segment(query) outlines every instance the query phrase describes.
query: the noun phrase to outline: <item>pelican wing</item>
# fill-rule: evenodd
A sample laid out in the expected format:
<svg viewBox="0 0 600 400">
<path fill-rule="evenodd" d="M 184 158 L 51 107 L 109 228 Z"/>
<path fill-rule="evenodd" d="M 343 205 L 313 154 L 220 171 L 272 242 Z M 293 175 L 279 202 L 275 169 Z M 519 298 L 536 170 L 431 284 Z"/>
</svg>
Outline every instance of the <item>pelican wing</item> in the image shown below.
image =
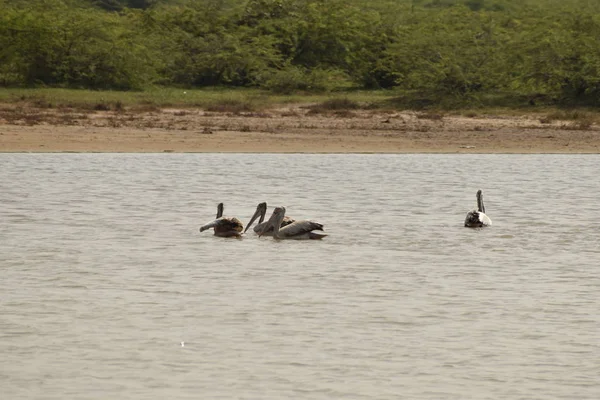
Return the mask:
<svg viewBox="0 0 600 400">
<path fill-rule="evenodd" d="M 218 227 L 220 229 L 241 232 L 243 231 L 243 226 L 242 222 L 238 219 L 234 217 L 221 217 L 221 222 Z"/>
<path fill-rule="evenodd" d="M 472 227 L 476 228 L 486 226 L 491 226 L 492 222 L 490 218 L 485 214 L 476 210 L 469 211 L 465 219 L 464 226 L 467 227 Z"/>
<path fill-rule="evenodd" d="M 268 221 L 265 221 L 260 223 L 256 225 L 255 225 L 253 229 L 255 233 L 260 233 L 265 226 L 267 225 Z M 273 230 L 271 227 L 270 231 L 272 232 Z"/>
<path fill-rule="evenodd" d="M 492 220 L 484 213 L 480 213 L 480 220 L 483 226 L 491 226 L 492 224 Z"/>
<path fill-rule="evenodd" d="M 291 218 L 292 217 L 285 216 L 281 224 L 281 228 L 282 228 L 295 222 L 295 219 Z M 322 226 L 321 224 L 321 229 L 319 230 L 322 230 Z M 318 225 L 320 225 L 319 223 Z"/>
<path fill-rule="evenodd" d="M 265 221 L 256 225 L 253 229 L 255 233 L 260 233 L 265 226 L 269 223 L 269 221 Z M 295 222 L 295 220 L 294 219 L 287 216 L 285 216 L 282 222 L 280 227 L 282 228 Z M 268 236 L 272 235 L 273 229 L 271 226 L 267 231 L 265 231 L 264 235 Z"/>
<path fill-rule="evenodd" d="M 323 231 L 323 225 L 319 223 L 311 221 L 305 220 L 295 221 L 281 228 L 279 232 L 279 236 L 292 238 L 293 237 L 299 237 L 304 236 L 309 234 L 315 230 L 319 230 Z"/>
<path fill-rule="evenodd" d="M 479 216 L 478 217 L 479 212 L 475 210 L 468 212 L 465 219 L 464 224 L 465 227 L 480 227 Z"/>
</svg>

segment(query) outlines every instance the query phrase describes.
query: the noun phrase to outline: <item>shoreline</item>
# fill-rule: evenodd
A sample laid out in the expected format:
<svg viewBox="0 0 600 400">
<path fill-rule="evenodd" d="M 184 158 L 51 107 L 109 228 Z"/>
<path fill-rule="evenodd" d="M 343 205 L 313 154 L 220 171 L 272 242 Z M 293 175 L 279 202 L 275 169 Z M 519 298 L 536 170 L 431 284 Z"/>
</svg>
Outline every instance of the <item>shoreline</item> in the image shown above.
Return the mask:
<svg viewBox="0 0 600 400">
<path fill-rule="evenodd" d="M 305 105 L 280 106 L 259 112 L 209 112 L 199 109 L 181 109 L 167 108 L 142 111 L 137 110 L 101 111 L 73 109 L 43 109 L 10 105 L 3 105 L 0 111 L 0 153 L 214 153 L 333 154 L 600 154 L 600 127 L 588 121 L 551 120 L 538 114 L 512 115 L 482 115 L 462 116 L 410 111 L 370 110 L 322 110 L 317 112 Z"/>
</svg>

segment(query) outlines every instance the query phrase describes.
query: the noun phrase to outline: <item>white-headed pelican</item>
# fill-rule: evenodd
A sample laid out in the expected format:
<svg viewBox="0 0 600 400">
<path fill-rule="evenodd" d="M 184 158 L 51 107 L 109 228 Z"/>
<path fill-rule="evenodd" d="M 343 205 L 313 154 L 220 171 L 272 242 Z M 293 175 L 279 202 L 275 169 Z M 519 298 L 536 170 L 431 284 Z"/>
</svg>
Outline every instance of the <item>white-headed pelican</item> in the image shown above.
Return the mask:
<svg viewBox="0 0 600 400">
<path fill-rule="evenodd" d="M 259 237 L 263 235 L 271 228 L 273 229 L 273 237 L 276 239 L 311 239 L 315 240 L 320 239 L 328 235 L 312 232 L 315 230 L 319 230 L 323 231 L 323 225 L 315 222 L 306 220 L 296 221 L 283 227 L 281 225 L 285 217 L 286 207 L 276 207 L 266 224 L 259 233 Z"/>
<path fill-rule="evenodd" d="M 241 237 L 243 228 L 243 225 L 240 220 L 234 217 L 223 217 L 223 212 L 224 208 L 223 203 L 219 203 L 216 218 L 215 220 L 199 228 L 200 232 L 204 231 L 211 228 L 214 228 L 214 235 L 221 237 Z"/>
<path fill-rule="evenodd" d="M 267 202 L 263 202 L 259 203 L 254 214 L 244 230 L 244 234 L 260 215 L 260 218 L 257 225 L 253 229 L 256 234 L 260 233 L 262 229 L 266 226 L 268 222 L 262 222 L 264 221 L 267 209 Z M 281 223 L 280 228 L 288 225 L 295 221 L 295 220 L 287 216 L 286 215 Z M 272 236 L 274 229 L 270 226 L 270 228 L 261 235 Z"/>
<path fill-rule="evenodd" d="M 464 224 L 465 227 L 478 228 L 492 225 L 492 221 L 485 213 L 485 209 L 483 201 L 482 191 L 478 189 L 477 196 L 477 209 L 471 211 L 467 213 Z"/>
</svg>

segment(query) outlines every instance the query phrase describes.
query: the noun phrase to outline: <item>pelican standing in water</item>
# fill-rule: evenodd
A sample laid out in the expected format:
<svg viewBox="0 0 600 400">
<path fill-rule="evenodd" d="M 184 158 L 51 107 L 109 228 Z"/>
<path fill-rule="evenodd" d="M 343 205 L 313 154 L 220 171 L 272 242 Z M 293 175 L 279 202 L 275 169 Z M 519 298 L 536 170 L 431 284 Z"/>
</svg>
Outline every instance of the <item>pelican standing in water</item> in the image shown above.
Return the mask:
<svg viewBox="0 0 600 400">
<path fill-rule="evenodd" d="M 260 233 L 262 229 L 266 226 L 268 222 L 262 222 L 264 221 L 267 209 L 267 202 L 263 202 L 259 203 L 254 214 L 244 230 L 244 234 L 260 215 L 260 218 L 257 225 L 253 229 L 256 234 Z M 294 222 L 295 220 L 287 216 L 286 215 L 281 223 L 280 229 L 281 228 L 288 225 Z M 269 226 L 269 229 L 261 235 L 272 236 L 274 230 L 273 227 Z"/>
<path fill-rule="evenodd" d="M 485 213 L 485 209 L 483 201 L 482 191 L 478 189 L 477 196 L 477 209 L 471 211 L 467 213 L 464 224 L 465 227 L 478 228 L 492 225 L 492 221 Z"/>
<path fill-rule="evenodd" d="M 211 228 L 214 228 L 214 235 L 221 237 L 241 237 L 243 228 L 243 225 L 240 220 L 234 217 L 223 217 L 223 213 L 224 207 L 223 203 L 219 203 L 216 218 L 215 220 L 199 228 L 200 232 L 204 231 Z"/>
<path fill-rule="evenodd" d="M 276 207 L 266 224 L 259 233 L 259 236 L 263 236 L 271 227 L 273 230 L 272 236 L 276 239 L 311 239 L 316 240 L 321 239 L 328 235 L 312 232 L 315 230 L 319 230 L 323 231 L 323 225 L 315 222 L 306 220 L 296 221 L 283 227 L 281 225 L 285 217 L 286 207 Z"/>
</svg>

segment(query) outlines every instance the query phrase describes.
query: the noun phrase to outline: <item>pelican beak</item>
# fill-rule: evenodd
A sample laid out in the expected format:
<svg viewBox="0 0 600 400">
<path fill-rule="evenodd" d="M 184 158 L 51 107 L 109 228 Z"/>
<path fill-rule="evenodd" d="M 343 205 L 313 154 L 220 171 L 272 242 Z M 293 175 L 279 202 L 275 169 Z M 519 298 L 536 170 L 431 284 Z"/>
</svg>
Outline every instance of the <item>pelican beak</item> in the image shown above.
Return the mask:
<svg viewBox="0 0 600 400">
<path fill-rule="evenodd" d="M 244 233 L 249 229 L 254 222 L 261 214 L 262 210 L 259 208 L 257 208 L 254 214 L 251 219 L 246 226 Z"/>
<path fill-rule="evenodd" d="M 218 224 L 219 219 L 217 219 L 213 221 L 200 227 L 199 230 L 201 232 L 202 232 L 208 229 L 213 228 Z"/>
<path fill-rule="evenodd" d="M 277 207 L 273 212 L 269 219 L 259 234 L 259 238 L 261 236 L 272 228 L 274 231 L 278 231 L 285 214 L 285 209 L 282 207 Z"/>
<path fill-rule="evenodd" d="M 478 190 L 477 195 L 477 203 L 478 211 L 483 212 L 485 215 L 485 207 L 483 201 L 482 191 L 480 190 Z"/>
<path fill-rule="evenodd" d="M 259 237 L 261 237 L 262 236 L 272 228 L 274 228 L 273 222 L 271 220 L 268 220 L 266 224 L 265 224 L 260 232 L 258 232 Z"/>
<path fill-rule="evenodd" d="M 267 223 L 259 233 L 258 231 L 258 234 L 259 238 L 263 236 L 264 234 L 270 227 L 271 226 L 270 223 Z"/>
</svg>

